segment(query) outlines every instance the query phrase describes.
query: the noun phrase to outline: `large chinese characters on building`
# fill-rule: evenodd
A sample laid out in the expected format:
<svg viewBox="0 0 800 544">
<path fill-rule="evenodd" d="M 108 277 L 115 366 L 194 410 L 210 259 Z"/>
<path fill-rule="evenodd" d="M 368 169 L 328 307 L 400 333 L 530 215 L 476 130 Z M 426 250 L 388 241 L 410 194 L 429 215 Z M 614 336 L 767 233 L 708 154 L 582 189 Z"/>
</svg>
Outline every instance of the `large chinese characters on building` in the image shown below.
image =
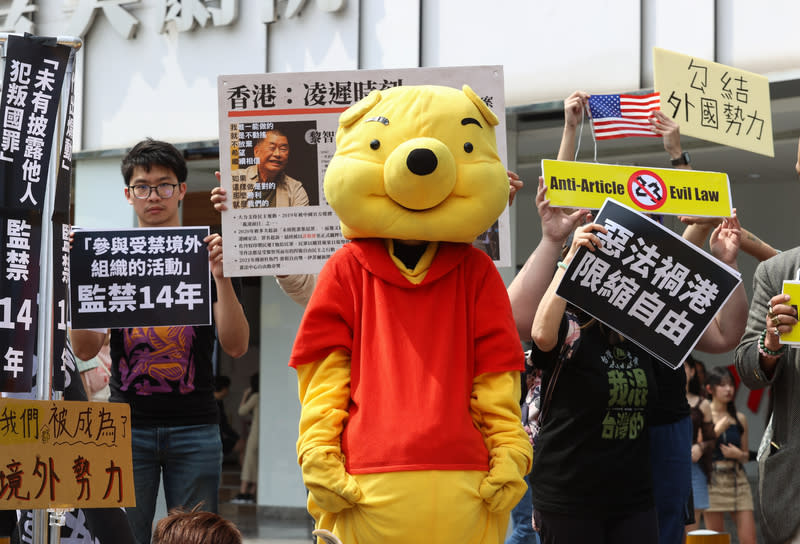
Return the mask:
<svg viewBox="0 0 800 544">
<path fill-rule="evenodd" d="M 477 67 L 239 75 L 219 76 L 220 161 L 221 183 L 228 196 L 228 210 L 222 214 L 225 274 L 231 276 L 317 273 L 329 256 L 344 243 L 337 218 L 325 200 L 322 182 L 326 168 L 336 149 L 335 137 L 340 113 L 371 92 L 402 85 L 436 84 L 459 88 L 468 83 L 501 120 L 496 130 L 498 154 L 504 161 L 506 155 L 504 99 L 502 66 Z M 510 266 L 509 214 L 505 211 L 496 224 L 476 240 L 475 245 L 484 250 L 501 266 Z"/>
<path fill-rule="evenodd" d="M 593 253 L 581 247 L 571 262 L 557 290 L 558 295 L 619 332 L 671 367 L 680 365 L 693 348 L 718 311 L 741 281 L 739 273 L 647 217 L 609 198 L 600 210 L 596 222 L 605 226 L 609 233 L 596 233 L 604 244 Z"/>
</svg>

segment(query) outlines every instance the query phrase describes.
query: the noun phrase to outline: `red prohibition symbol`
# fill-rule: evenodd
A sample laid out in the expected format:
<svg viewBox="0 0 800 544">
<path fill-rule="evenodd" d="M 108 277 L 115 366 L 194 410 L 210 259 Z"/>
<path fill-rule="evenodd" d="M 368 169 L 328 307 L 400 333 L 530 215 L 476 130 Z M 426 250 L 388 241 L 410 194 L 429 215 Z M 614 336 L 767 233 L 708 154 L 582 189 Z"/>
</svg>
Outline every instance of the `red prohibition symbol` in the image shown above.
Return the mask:
<svg viewBox="0 0 800 544">
<path fill-rule="evenodd" d="M 629 177 L 628 184 L 628 193 L 634 204 L 639 207 L 646 210 L 655 210 L 661 207 L 666 202 L 667 192 L 665 183 L 658 175 L 651 171 L 647 170 L 640 170 L 635 172 Z"/>
</svg>

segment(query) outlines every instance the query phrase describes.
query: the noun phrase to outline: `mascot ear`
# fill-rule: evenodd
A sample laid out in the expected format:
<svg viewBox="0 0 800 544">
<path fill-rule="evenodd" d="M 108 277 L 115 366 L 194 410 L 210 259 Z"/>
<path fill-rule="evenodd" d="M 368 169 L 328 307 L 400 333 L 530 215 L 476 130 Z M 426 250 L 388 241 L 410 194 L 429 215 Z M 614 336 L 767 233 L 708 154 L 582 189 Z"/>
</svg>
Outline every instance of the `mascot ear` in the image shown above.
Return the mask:
<svg viewBox="0 0 800 544">
<path fill-rule="evenodd" d="M 492 126 L 497 126 L 499 123 L 497 116 L 492 112 L 484 102 L 467 84 L 463 85 L 462 90 L 465 94 L 479 110 L 486 121 Z"/>
<path fill-rule="evenodd" d="M 349 127 L 362 117 L 381 100 L 381 93 L 379 90 L 375 90 L 351 106 L 340 115 L 339 122 L 340 127 Z"/>
</svg>

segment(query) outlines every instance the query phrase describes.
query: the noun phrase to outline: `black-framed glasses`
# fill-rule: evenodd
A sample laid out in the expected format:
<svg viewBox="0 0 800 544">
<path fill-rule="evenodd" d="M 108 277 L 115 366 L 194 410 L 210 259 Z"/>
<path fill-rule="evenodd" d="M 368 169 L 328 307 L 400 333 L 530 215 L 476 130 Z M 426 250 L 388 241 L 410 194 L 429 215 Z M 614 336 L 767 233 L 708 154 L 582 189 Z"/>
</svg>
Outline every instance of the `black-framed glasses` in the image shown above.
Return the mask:
<svg viewBox="0 0 800 544">
<path fill-rule="evenodd" d="M 130 185 L 129 188 L 137 199 L 148 199 L 154 189 L 157 195 L 161 198 L 167 199 L 172 197 L 174 191 L 178 184 L 163 183 L 156 186 L 152 186 L 145 184 Z"/>
</svg>

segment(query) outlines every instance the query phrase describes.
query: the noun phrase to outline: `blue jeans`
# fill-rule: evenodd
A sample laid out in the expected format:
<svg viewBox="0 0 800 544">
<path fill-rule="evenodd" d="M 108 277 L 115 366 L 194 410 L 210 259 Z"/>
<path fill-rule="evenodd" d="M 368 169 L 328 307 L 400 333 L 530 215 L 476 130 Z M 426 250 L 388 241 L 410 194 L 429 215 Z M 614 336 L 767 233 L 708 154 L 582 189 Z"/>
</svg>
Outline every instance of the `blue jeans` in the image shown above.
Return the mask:
<svg viewBox="0 0 800 544">
<path fill-rule="evenodd" d="M 506 536 L 505 544 L 540 544 L 539 534 L 532 529 L 532 496 L 530 488 L 530 474 L 525 477 L 528 488 L 525 494 L 517 505 L 511 510 L 511 517 L 512 531 Z"/>
<path fill-rule="evenodd" d="M 129 522 L 138 544 L 150 544 L 152 527 L 161 476 L 168 510 L 180 506 L 189 510 L 201 502 L 203 511 L 217 512 L 222 456 L 222 449 L 218 424 L 186 426 L 141 428 L 132 428 L 132 454 L 136 507 L 126 509 Z"/>
<path fill-rule="evenodd" d="M 691 491 L 691 445 L 692 425 L 690 415 L 672 424 L 651 426 L 649 430 L 651 463 L 655 504 L 658 516 L 659 534 L 659 544 L 682 544 L 684 540 L 688 498 Z"/>
</svg>

